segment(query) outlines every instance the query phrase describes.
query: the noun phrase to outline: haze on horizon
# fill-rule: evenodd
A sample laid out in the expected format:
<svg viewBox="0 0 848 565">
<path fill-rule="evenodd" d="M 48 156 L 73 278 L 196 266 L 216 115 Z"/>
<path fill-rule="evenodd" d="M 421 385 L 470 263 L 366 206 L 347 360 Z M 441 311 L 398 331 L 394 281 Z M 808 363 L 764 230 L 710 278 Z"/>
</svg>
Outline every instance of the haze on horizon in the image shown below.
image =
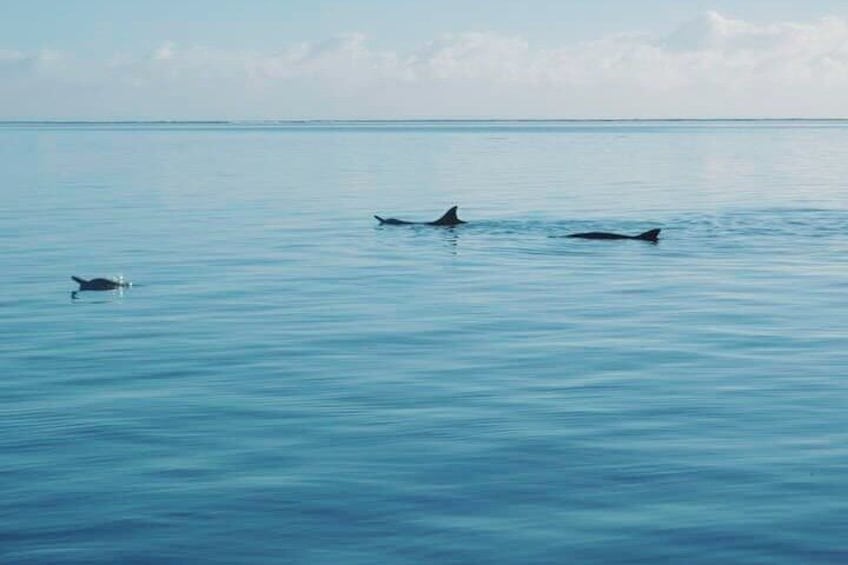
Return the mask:
<svg viewBox="0 0 848 565">
<path fill-rule="evenodd" d="M 0 1 L 8 17 L 0 20 L 0 120 L 376 119 L 469 118 L 845 118 L 848 95 L 848 5 L 837 1 L 813 0 L 803 3 L 783 1 L 699 2 L 601 0 L 594 2 L 535 0 L 520 5 L 500 0 L 487 3 L 439 0 L 423 5 L 404 1 L 368 0 L 356 3 L 255 0 L 241 4 L 187 0 L 176 7 L 154 0 L 142 7 L 92 0 L 55 6 L 42 0 L 25 3 Z"/>
</svg>

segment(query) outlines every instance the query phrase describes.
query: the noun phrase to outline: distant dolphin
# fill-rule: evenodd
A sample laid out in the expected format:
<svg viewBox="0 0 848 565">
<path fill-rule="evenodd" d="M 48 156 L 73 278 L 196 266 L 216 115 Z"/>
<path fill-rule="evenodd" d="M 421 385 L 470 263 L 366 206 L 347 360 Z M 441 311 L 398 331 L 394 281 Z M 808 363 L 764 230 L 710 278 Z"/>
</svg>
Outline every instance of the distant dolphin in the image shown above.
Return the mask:
<svg viewBox="0 0 848 565">
<path fill-rule="evenodd" d="M 79 291 L 103 291 L 114 290 L 120 288 L 127 288 L 131 286 L 131 283 L 122 281 L 102 278 L 97 278 L 86 280 L 75 276 L 71 276 L 72 280 L 78 283 L 79 287 L 78 291 L 72 291 L 71 294 L 72 298 L 76 298 Z"/>
<path fill-rule="evenodd" d="M 603 240 L 617 240 L 626 239 L 646 241 L 656 243 L 661 229 L 656 228 L 634 236 L 603 232 L 591 232 L 571 234 L 563 237 Z"/>
<path fill-rule="evenodd" d="M 453 226 L 466 223 L 457 217 L 457 206 L 453 206 L 442 216 L 436 220 L 428 222 L 422 222 L 406 221 L 393 218 L 385 218 L 375 215 L 374 217 L 379 221 L 381 225 L 421 225 L 444 226 Z"/>
</svg>

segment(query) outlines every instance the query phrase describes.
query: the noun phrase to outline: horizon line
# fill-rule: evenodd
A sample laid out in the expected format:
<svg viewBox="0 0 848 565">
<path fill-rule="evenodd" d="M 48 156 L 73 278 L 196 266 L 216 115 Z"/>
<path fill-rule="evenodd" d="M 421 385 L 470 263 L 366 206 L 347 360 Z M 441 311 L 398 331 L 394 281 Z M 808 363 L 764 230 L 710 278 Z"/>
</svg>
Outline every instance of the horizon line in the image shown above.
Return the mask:
<svg viewBox="0 0 848 565">
<path fill-rule="evenodd" d="M 538 123 L 555 122 L 738 122 L 759 122 L 794 121 L 801 122 L 848 121 L 848 117 L 693 117 L 681 117 L 667 118 L 652 117 L 648 118 L 286 118 L 280 119 L 270 118 L 248 119 L 72 119 L 0 119 L 0 124 L 93 124 L 188 124 L 211 125 L 266 124 L 377 123 L 491 123 L 534 122 Z"/>
</svg>

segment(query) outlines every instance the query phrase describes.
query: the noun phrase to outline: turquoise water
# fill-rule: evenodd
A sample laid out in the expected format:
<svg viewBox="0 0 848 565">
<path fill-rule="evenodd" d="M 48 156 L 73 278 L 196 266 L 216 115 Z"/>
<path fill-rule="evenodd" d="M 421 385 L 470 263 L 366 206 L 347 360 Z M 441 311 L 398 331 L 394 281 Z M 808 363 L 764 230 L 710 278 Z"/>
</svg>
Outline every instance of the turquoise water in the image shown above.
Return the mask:
<svg viewBox="0 0 848 565">
<path fill-rule="evenodd" d="M 509 563 L 628 562 L 843 563 L 848 561 L 848 191 L 848 122 L 371 122 L 151 124 L 0 124 L 0 314 L 0 563 Z M 453 229 L 418 226 L 379 227 L 372 214 L 431 221 L 455 203 L 468 224 Z M 122 292 L 86 293 L 72 301 L 70 276 L 123 276 L 135 285 Z M 573 240 L 555 236 L 593 230 L 637 233 L 661 226 L 661 242 Z"/>
</svg>

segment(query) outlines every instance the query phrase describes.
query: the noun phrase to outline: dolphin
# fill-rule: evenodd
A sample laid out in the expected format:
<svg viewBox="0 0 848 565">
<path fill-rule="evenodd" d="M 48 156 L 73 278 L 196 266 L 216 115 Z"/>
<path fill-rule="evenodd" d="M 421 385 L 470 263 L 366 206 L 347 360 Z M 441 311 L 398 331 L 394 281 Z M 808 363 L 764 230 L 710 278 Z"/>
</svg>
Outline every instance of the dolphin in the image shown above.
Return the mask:
<svg viewBox="0 0 848 565">
<path fill-rule="evenodd" d="M 658 242 L 658 236 L 662 229 L 656 228 L 634 236 L 603 232 L 588 232 L 571 234 L 563 237 L 603 240 L 617 240 L 626 239 L 647 241 L 654 243 Z"/>
<path fill-rule="evenodd" d="M 102 278 L 97 278 L 86 280 L 75 276 L 71 276 L 72 280 L 78 283 L 79 287 L 78 291 L 72 291 L 71 294 L 72 298 L 76 298 L 79 291 L 103 291 L 114 290 L 120 288 L 127 288 L 131 286 L 131 283 L 122 281 Z"/>
<path fill-rule="evenodd" d="M 444 214 L 439 219 L 428 222 L 422 222 L 408 221 L 391 218 L 383 218 L 377 215 L 373 216 L 380 222 L 380 225 L 421 225 L 444 226 L 454 226 L 466 223 L 466 222 L 459 219 L 457 215 L 457 206 L 453 206 Z"/>
</svg>

